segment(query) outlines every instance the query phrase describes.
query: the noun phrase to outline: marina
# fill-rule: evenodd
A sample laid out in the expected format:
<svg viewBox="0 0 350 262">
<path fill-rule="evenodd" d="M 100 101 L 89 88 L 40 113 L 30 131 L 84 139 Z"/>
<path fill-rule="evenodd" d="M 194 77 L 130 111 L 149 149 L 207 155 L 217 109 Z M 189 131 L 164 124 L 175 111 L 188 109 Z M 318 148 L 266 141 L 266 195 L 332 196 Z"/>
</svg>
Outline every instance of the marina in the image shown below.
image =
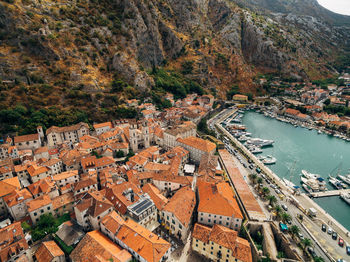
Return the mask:
<svg viewBox="0 0 350 262">
<path fill-rule="evenodd" d="M 329 175 L 335 177 L 338 175 L 346 176 L 350 167 L 350 144 L 343 139 L 337 138 L 323 132 L 319 134 L 318 130 L 310 130 L 307 128 L 294 127 L 293 124 L 275 119 L 252 111 L 247 111 L 242 118 L 242 124 L 246 127 L 246 131 L 252 133 L 252 137 L 257 137 L 266 140 L 270 140 L 274 141 L 273 146 L 266 147 L 262 149 L 264 155 L 273 155 L 277 160 L 275 164 L 270 166 L 271 170 L 282 179 L 285 178 L 294 184 L 302 187 L 302 190 L 308 194 L 319 194 L 323 197 L 315 198 L 318 205 L 331 215 L 345 227 L 350 231 L 350 206 L 340 198 L 340 192 L 332 192 L 335 188 L 330 184 L 328 179 Z M 304 170 L 311 174 L 316 174 L 320 176 L 325 184 L 325 192 L 314 192 L 312 189 L 301 182 L 302 170 Z M 340 162 L 342 163 L 342 170 L 337 169 L 337 174 L 334 174 L 334 170 L 339 166 Z M 290 177 L 290 169 L 293 169 L 293 173 Z"/>
</svg>

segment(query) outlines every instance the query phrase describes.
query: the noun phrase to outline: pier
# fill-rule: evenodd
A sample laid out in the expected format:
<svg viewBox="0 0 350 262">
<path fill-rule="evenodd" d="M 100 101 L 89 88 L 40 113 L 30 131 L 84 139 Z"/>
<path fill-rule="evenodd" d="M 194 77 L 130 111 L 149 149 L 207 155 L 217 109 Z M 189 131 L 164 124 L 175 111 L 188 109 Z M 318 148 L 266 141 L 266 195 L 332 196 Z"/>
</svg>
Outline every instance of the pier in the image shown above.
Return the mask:
<svg viewBox="0 0 350 262">
<path fill-rule="evenodd" d="M 340 190 L 333 190 L 329 191 L 317 192 L 310 193 L 311 196 L 315 198 L 327 197 L 336 196 L 340 196 L 341 194 L 345 194 L 350 193 L 350 189 L 344 189 Z"/>
</svg>

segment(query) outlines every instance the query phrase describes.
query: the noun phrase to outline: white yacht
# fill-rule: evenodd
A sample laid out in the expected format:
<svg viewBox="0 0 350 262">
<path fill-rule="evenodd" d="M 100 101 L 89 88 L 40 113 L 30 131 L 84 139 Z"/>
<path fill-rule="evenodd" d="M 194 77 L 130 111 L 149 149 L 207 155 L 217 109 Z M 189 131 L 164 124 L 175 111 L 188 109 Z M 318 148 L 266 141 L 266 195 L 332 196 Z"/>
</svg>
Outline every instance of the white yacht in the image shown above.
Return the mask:
<svg viewBox="0 0 350 262">
<path fill-rule="evenodd" d="M 350 175 L 344 176 L 340 175 L 336 176 L 346 183 L 350 185 Z"/>
<path fill-rule="evenodd" d="M 341 189 L 345 188 L 343 189 L 347 188 L 347 186 L 339 180 L 334 177 L 330 176 L 329 177 L 329 182 L 337 189 Z"/>
<path fill-rule="evenodd" d="M 309 179 L 317 179 L 321 176 L 318 174 L 314 174 L 309 172 L 305 170 L 302 170 L 301 172 L 303 176 Z"/>
<path fill-rule="evenodd" d="M 271 165 L 276 163 L 277 159 L 269 155 L 265 156 L 263 156 L 258 159 L 264 164 L 267 165 Z"/>
<path fill-rule="evenodd" d="M 250 144 L 255 145 L 261 147 L 263 147 L 272 146 L 274 142 L 273 140 L 266 140 L 259 138 L 252 138 L 247 141 Z"/>
<path fill-rule="evenodd" d="M 350 205 L 350 193 L 344 193 L 340 194 L 340 196 L 344 201 Z"/>
<path fill-rule="evenodd" d="M 315 179 L 308 179 L 304 177 L 301 177 L 301 181 L 309 187 L 313 192 L 317 192 L 320 191 L 320 187 L 318 181 Z"/>
<path fill-rule="evenodd" d="M 263 150 L 261 148 L 253 146 L 251 146 L 247 149 L 252 153 L 255 154 L 259 154 L 263 152 Z"/>
</svg>

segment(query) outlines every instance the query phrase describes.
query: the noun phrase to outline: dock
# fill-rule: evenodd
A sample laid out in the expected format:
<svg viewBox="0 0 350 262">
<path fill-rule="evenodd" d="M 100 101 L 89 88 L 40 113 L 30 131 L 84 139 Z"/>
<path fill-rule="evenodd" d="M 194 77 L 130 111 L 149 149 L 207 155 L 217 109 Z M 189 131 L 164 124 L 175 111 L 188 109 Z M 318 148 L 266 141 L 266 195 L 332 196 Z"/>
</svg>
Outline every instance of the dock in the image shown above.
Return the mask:
<svg viewBox="0 0 350 262">
<path fill-rule="evenodd" d="M 310 193 L 311 196 L 315 198 L 327 197 L 336 196 L 340 196 L 341 194 L 345 194 L 350 193 L 350 189 L 344 189 L 340 190 L 335 190 L 320 192 L 316 192 Z"/>
</svg>

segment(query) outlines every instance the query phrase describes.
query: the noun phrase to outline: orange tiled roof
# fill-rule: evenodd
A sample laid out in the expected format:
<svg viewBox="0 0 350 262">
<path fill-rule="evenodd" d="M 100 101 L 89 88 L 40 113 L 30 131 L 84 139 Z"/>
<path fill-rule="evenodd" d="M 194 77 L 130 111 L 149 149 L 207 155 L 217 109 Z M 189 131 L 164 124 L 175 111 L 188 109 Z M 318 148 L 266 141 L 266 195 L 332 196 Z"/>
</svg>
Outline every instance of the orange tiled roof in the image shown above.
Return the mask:
<svg viewBox="0 0 350 262">
<path fill-rule="evenodd" d="M 56 181 L 62 180 L 70 177 L 78 175 L 78 170 L 73 170 L 71 171 L 66 171 L 58 174 L 54 176 L 53 175 L 53 180 Z"/>
<path fill-rule="evenodd" d="M 28 190 L 27 189 L 24 189 L 20 190 L 16 190 L 12 191 L 9 195 L 4 196 L 4 198 L 3 198 L 7 205 L 7 206 L 11 207 L 16 205 L 24 201 L 32 198 L 32 196 Z"/>
<path fill-rule="evenodd" d="M 112 128 L 112 123 L 110 122 L 103 122 L 105 123 L 101 123 L 95 124 L 93 125 L 94 129 L 96 129 L 104 127 L 108 127 Z"/>
<path fill-rule="evenodd" d="M 34 196 L 41 193 L 46 193 L 44 194 L 51 192 L 51 191 L 56 189 L 56 187 L 54 183 L 51 178 L 47 177 L 43 179 L 42 179 L 28 186 L 28 189 L 32 194 Z"/>
<path fill-rule="evenodd" d="M 216 224 L 211 228 L 197 223 L 194 227 L 193 234 L 192 233 L 193 238 L 197 239 L 205 243 L 209 243 L 211 241 L 232 251 L 232 256 L 240 261 L 247 262 L 252 262 L 252 257 L 250 245 L 248 241 L 242 238 L 238 237 L 238 232 L 217 224 Z"/>
<path fill-rule="evenodd" d="M 100 222 L 103 225 L 113 234 L 116 234 L 120 228 L 125 222 L 123 218 L 120 216 L 114 211 L 112 211 L 112 212 L 104 217 Z"/>
<path fill-rule="evenodd" d="M 10 178 L 0 181 L 0 197 L 6 196 L 7 195 L 13 191 L 17 189 L 18 191 L 20 188 L 20 184 L 18 178 L 19 177 L 12 177 L 14 178 Z"/>
<path fill-rule="evenodd" d="M 43 166 L 32 165 L 27 168 L 27 171 L 31 177 L 36 176 L 43 173 L 47 172 L 50 170 L 47 167 Z"/>
<path fill-rule="evenodd" d="M 89 128 L 88 124 L 81 122 L 75 125 L 62 127 L 53 126 L 47 129 L 46 134 L 47 135 L 53 132 L 61 133 L 62 132 L 68 132 L 75 131 L 81 128 L 81 127 L 85 127 L 85 128 L 89 129 Z"/>
<path fill-rule="evenodd" d="M 18 136 L 14 137 L 14 142 L 16 143 L 27 142 L 37 140 L 39 140 L 39 134 L 30 134 L 28 135 Z"/>
<path fill-rule="evenodd" d="M 184 187 L 180 189 L 179 189 L 169 201 L 165 206 L 163 210 L 171 213 L 174 214 L 181 223 L 183 226 L 187 227 L 191 221 L 192 214 L 195 206 L 196 202 L 195 194 L 190 187 Z"/>
<path fill-rule="evenodd" d="M 144 167 L 145 170 L 152 171 L 156 171 L 169 170 L 171 166 L 163 164 L 154 162 L 148 162 Z"/>
<path fill-rule="evenodd" d="M 56 241 L 51 240 L 51 241 L 42 242 L 42 243 L 35 253 L 35 256 L 38 262 L 48 262 L 54 259 L 55 258 L 63 256 L 64 258 L 64 253 L 55 242 Z"/>
<path fill-rule="evenodd" d="M 168 199 L 160 193 L 160 190 L 156 187 L 149 183 L 142 187 L 143 192 L 147 193 L 151 198 L 155 205 L 158 210 L 162 210 L 164 206 L 168 203 Z"/>
<path fill-rule="evenodd" d="M 131 260 L 132 256 L 127 250 L 123 249 L 113 242 L 99 231 L 95 229 L 95 231 L 88 232 L 73 251 L 70 256 L 71 259 L 76 262 L 106 262 L 111 259 L 116 262 L 126 262 Z"/>
<path fill-rule="evenodd" d="M 40 208 L 47 205 L 51 204 L 52 202 L 49 196 L 47 195 L 43 195 L 35 199 L 31 200 L 26 203 L 28 212 L 31 212 Z"/>
<path fill-rule="evenodd" d="M 45 147 L 40 147 L 34 151 L 34 154 L 40 154 L 46 152 L 48 152 L 48 147 L 44 146 Z"/>
<path fill-rule="evenodd" d="M 55 197 L 52 201 L 53 209 L 55 210 L 64 206 L 74 203 L 74 196 L 72 192 L 71 192 Z"/>
<path fill-rule="evenodd" d="M 121 240 L 124 244 L 139 254 L 144 259 L 149 262 L 157 262 L 161 260 L 161 259 L 169 249 L 172 246 L 168 242 L 164 240 L 142 226 L 130 219 L 124 223 L 120 229 L 117 234 L 117 238 Z"/>
<path fill-rule="evenodd" d="M 216 149 L 216 145 L 213 143 L 207 140 L 204 140 L 200 138 L 194 137 L 188 137 L 183 139 L 181 138 L 177 139 L 177 141 L 188 146 L 195 148 L 208 153 L 211 152 Z"/>
<path fill-rule="evenodd" d="M 238 218 L 243 219 L 243 216 L 230 186 L 225 182 L 217 183 L 219 184 L 205 182 L 203 181 L 198 181 L 197 185 L 198 187 L 199 200 L 198 211 L 199 212 L 209 213 L 219 215 Z"/>
</svg>

